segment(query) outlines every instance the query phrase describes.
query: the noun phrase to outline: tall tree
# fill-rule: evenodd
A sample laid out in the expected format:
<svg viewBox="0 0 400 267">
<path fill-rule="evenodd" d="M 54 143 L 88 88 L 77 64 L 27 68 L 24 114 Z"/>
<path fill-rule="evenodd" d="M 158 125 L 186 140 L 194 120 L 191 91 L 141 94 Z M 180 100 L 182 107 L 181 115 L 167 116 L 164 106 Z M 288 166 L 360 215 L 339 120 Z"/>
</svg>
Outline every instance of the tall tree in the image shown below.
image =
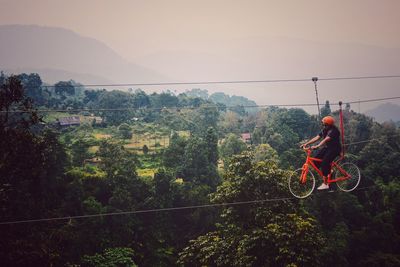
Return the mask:
<svg viewBox="0 0 400 267">
<path fill-rule="evenodd" d="M 116 109 L 114 112 L 113 110 L 109 111 L 101 112 L 100 115 L 107 124 L 114 125 L 118 125 L 125 122 L 129 122 L 134 116 L 134 110 L 125 110 L 122 112 L 117 109 L 127 109 L 134 108 L 134 97 L 130 94 L 125 92 L 113 90 L 112 92 L 107 91 L 103 91 L 98 97 L 97 101 L 95 104 L 96 108 L 105 109 Z"/>
<path fill-rule="evenodd" d="M 321 108 L 321 116 L 322 118 L 331 114 L 331 110 L 329 101 L 327 99 L 324 106 L 324 107 Z"/>
<path fill-rule="evenodd" d="M 246 149 L 246 145 L 239 137 L 234 134 L 229 134 L 222 143 L 221 145 L 220 152 L 221 150 L 221 155 L 225 160 L 228 159 L 234 155 L 240 154 L 241 153 Z"/>
<path fill-rule="evenodd" d="M 214 128 L 210 127 L 207 130 L 207 131 L 204 138 L 205 139 L 206 151 L 209 164 L 212 165 L 217 166 L 218 156 L 218 137 L 216 132 Z"/>
<path fill-rule="evenodd" d="M 38 105 L 42 105 L 45 104 L 46 100 L 43 93 L 42 88 L 42 81 L 39 75 L 36 73 L 26 74 L 25 73 L 18 75 L 18 77 L 22 83 L 27 96 L 31 98 L 34 102 L 34 103 Z"/>
<path fill-rule="evenodd" d="M 193 124 L 192 125 L 192 129 L 191 129 L 194 133 L 199 135 L 201 136 L 205 132 L 206 132 L 209 127 L 211 127 L 217 130 L 218 130 L 218 126 L 217 124 L 219 117 L 219 113 L 216 105 L 214 104 L 204 104 L 194 112 L 192 112 L 193 115 L 192 120 Z"/>
<path fill-rule="evenodd" d="M 24 95 L 22 84 L 17 76 L 1 79 L 0 90 L 0 207 L 1 212 L 0 221 L 11 221 L 54 216 L 61 204 L 64 188 L 63 176 L 67 160 L 64 148 L 59 142 L 56 134 L 50 131 L 43 131 L 39 125 L 39 117 L 32 109 L 31 100 Z M 52 254 L 54 250 L 52 240 L 49 236 L 51 231 L 50 225 L 40 224 L 30 228 L 22 225 L 1 225 L 2 237 L 0 243 L 0 255 L 3 265 L 7 266 L 40 265 L 49 265 L 54 258 Z"/>
<path fill-rule="evenodd" d="M 322 252 L 321 248 L 324 243 L 324 239 L 318 232 L 318 223 L 307 213 L 297 213 L 292 202 L 283 200 L 278 203 L 258 204 L 251 206 L 239 206 L 225 207 L 221 214 L 221 222 L 216 225 L 216 230 L 205 234 L 190 242 L 188 246 L 180 253 L 179 263 L 185 265 L 200 266 L 204 265 L 219 266 L 297 266 L 302 265 L 317 266 L 321 264 L 319 256 Z M 274 198 L 287 194 L 286 182 L 288 174 L 281 170 L 272 162 L 260 162 L 253 164 L 254 160 L 252 154 L 245 153 L 235 157 L 224 178 L 226 182 L 217 188 L 217 192 L 212 195 L 212 202 L 217 203 L 262 200 L 266 198 Z"/>
<path fill-rule="evenodd" d="M 55 94 L 59 95 L 63 97 L 70 96 L 74 96 L 75 94 L 75 88 L 71 81 L 61 81 L 55 84 Z"/>
</svg>

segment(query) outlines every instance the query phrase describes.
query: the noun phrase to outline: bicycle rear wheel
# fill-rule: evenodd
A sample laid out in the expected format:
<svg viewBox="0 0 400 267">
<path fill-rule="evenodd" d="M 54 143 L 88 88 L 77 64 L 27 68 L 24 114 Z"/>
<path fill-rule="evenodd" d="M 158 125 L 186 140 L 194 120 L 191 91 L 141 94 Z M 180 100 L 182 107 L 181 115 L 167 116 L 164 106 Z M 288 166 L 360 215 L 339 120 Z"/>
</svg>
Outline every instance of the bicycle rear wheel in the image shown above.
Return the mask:
<svg viewBox="0 0 400 267">
<path fill-rule="evenodd" d="M 315 187 L 315 178 L 312 172 L 308 171 L 307 174 L 306 181 L 304 182 L 301 181 L 302 168 L 301 168 L 294 171 L 293 172 L 289 178 L 288 183 L 290 192 L 296 197 L 299 198 L 305 198 L 309 196 L 313 191 Z"/>
<path fill-rule="evenodd" d="M 358 167 L 355 164 L 346 162 L 340 165 L 339 164 L 339 168 L 336 168 L 335 174 L 335 178 L 344 177 L 348 177 L 344 180 L 336 182 L 337 186 L 343 191 L 348 192 L 352 191 L 359 185 L 361 176 L 360 175 L 360 171 Z M 344 172 L 340 170 L 340 168 L 344 170 Z"/>
</svg>

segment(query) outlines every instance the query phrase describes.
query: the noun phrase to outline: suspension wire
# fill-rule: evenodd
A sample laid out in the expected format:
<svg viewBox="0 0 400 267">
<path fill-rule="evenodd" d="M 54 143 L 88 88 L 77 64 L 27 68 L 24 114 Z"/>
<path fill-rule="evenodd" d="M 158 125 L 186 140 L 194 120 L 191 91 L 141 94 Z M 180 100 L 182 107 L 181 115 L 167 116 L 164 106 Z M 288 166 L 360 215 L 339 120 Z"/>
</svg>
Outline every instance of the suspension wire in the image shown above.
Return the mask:
<svg viewBox="0 0 400 267">
<path fill-rule="evenodd" d="M 197 81 L 191 82 L 165 82 L 143 83 L 126 83 L 104 84 L 82 84 L 72 85 L 75 87 L 118 87 L 139 86 L 158 86 L 181 85 L 199 85 L 222 84 L 238 84 L 261 83 L 273 83 L 296 82 L 303 82 L 310 81 L 310 79 L 273 79 L 271 80 L 242 80 L 220 81 Z M 55 87 L 55 85 L 45 85 L 41 87 L 50 88 Z"/>
<path fill-rule="evenodd" d="M 353 142 L 344 144 L 346 145 L 344 146 L 348 146 L 357 144 L 366 143 L 374 141 L 378 141 L 388 137 L 393 137 L 400 136 L 400 133 L 396 133 L 398 134 L 387 135 L 383 137 L 378 138 L 374 138 L 361 141 Z"/>
<path fill-rule="evenodd" d="M 178 111 L 183 110 L 194 110 L 202 108 L 208 108 L 212 109 L 216 108 L 219 109 L 224 108 L 229 109 L 241 107 L 246 108 L 256 108 L 279 107 L 310 107 L 320 105 L 313 103 L 295 103 L 291 104 L 274 104 L 252 105 L 244 105 L 226 106 L 220 107 L 216 104 L 212 104 L 204 106 L 192 107 L 177 107 L 179 106 L 158 108 L 152 107 L 146 107 L 114 108 L 97 108 L 87 109 L 83 108 L 81 109 L 42 109 L 20 110 L 16 109 L 7 111 L 1 110 L 0 113 L 28 113 L 33 111 L 36 112 L 41 112 L 45 113 L 50 112 L 80 112 L 85 111 L 89 112 L 94 111 L 104 112 L 113 111 L 151 111 L 174 110 Z M 390 100 L 400 99 L 400 96 L 392 96 L 394 97 L 378 98 L 361 100 L 345 102 L 347 104 L 377 102 L 381 101 Z M 330 106 L 339 105 L 339 101 L 338 103 L 330 103 Z"/>
<path fill-rule="evenodd" d="M 208 109 L 212 109 L 217 108 L 217 109 L 226 108 L 226 109 L 242 107 L 245 108 L 259 108 L 275 106 L 278 107 L 305 107 L 314 106 L 317 104 L 309 103 L 302 104 L 283 104 L 273 105 L 269 104 L 263 105 L 244 105 L 228 106 L 220 107 L 215 104 L 211 105 L 202 106 L 194 107 L 176 107 L 178 106 L 170 107 L 166 107 L 160 108 L 152 107 L 124 108 L 115 108 L 81 109 L 49 109 L 27 110 L 11 110 L 7 113 L 24 113 L 33 111 L 38 112 L 74 112 L 89 111 L 87 112 L 94 111 L 151 111 L 174 110 L 194 110 L 202 108 Z M 0 113 L 5 113 L 8 111 L 0 111 Z"/>
<path fill-rule="evenodd" d="M 125 83 L 93 84 L 81 84 L 71 85 L 74 87 L 117 87 L 140 86 L 157 86 L 180 85 L 198 85 L 221 84 L 238 84 L 261 83 L 274 83 L 309 82 L 311 78 L 301 78 L 297 79 L 272 79 L 250 80 L 241 80 L 201 81 L 177 82 L 163 82 L 141 83 Z M 342 80 L 351 80 L 374 79 L 383 79 L 400 78 L 400 75 L 377 75 L 375 76 L 355 76 L 339 77 L 335 77 L 319 78 L 319 80 L 327 81 Z M 57 85 L 42 85 L 41 88 L 52 88 Z M 29 88 L 28 86 L 24 88 Z"/>
<path fill-rule="evenodd" d="M 336 77 L 320 78 L 319 80 L 329 81 L 340 80 L 354 80 L 371 79 L 381 79 L 396 78 L 400 78 L 400 75 L 380 75 L 376 76 L 361 76 L 343 77 Z"/>
<path fill-rule="evenodd" d="M 0 225 L 11 225 L 16 224 L 31 223 L 51 221 L 70 220 L 75 219 L 90 218 L 110 216 L 129 215 L 136 214 L 140 214 L 161 212 L 165 212 L 181 210 L 195 209 L 215 207 L 220 207 L 240 205 L 256 204 L 259 203 L 274 202 L 292 200 L 300 200 L 295 197 L 284 197 L 282 198 L 277 198 L 257 200 L 243 201 L 232 202 L 209 204 L 197 205 L 165 208 L 151 209 L 141 210 L 127 211 L 106 213 L 102 213 L 86 215 L 69 216 L 48 218 L 11 221 L 0 222 Z M 378 186 L 377 185 L 373 185 L 371 186 L 363 187 L 354 189 L 353 191 L 359 191 Z M 340 192 L 339 190 L 334 192 Z"/>
<path fill-rule="evenodd" d="M 40 222 L 50 221 L 65 220 L 87 218 L 110 216 L 123 215 L 136 214 L 151 213 L 169 211 L 183 210 L 204 208 L 213 207 L 240 205 L 253 204 L 257 203 L 272 202 L 288 200 L 295 199 L 295 197 L 286 197 L 284 198 L 278 198 L 259 200 L 244 201 L 234 202 L 221 203 L 211 204 L 197 205 L 176 207 L 166 208 L 152 209 L 129 211 L 117 212 L 107 213 L 103 213 L 87 215 L 69 216 L 40 219 L 22 220 L 16 221 L 0 222 L 0 225 L 13 224 L 27 223 Z"/>
<path fill-rule="evenodd" d="M 361 103 L 374 102 L 388 100 L 399 99 L 400 97 L 398 96 L 393 96 L 395 97 L 378 98 L 372 99 L 360 100 L 348 102 L 345 102 L 349 104 L 354 104 L 358 103 L 359 104 Z M 335 105 L 336 105 L 336 103 L 332 104 Z"/>
<path fill-rule="evenodd" d="M 349 146 L 363 143 L 367 143 L 369 142 L 382 140 L 387 137 L 393 137 L 400 136 L 400 131 L 399 133 L 390 135 L 388 135 L 378 138 L 367 139 L 362 141 L 353 142 L 349 143 L 345 143 L 344 146 Z"/>
</svg>

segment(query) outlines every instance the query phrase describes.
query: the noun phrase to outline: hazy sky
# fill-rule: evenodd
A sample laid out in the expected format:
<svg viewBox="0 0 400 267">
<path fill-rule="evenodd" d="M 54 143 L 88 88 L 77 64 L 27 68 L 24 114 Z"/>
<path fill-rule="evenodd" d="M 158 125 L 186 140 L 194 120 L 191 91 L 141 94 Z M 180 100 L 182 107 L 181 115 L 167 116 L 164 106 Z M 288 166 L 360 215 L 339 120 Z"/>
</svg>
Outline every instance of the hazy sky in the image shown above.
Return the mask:
<svg viewBox="0 0 400 267">
<path fill-rule="evenodd" d="M 400 23 L 400 1 L 396 0 L 289 0 L 264 1 L 250 0 L 243 1 L 231 0 L 203 0 L 199 1 L 189 0 L 111 0 L 0 0 L 0 24 L 33 24 L 63 27 L 104 42 L 126 58 L 131 59 L 162 50 L 172 49 L 177 50 L 201 51 L 211 53 L 217 53 L 224 49 L 218 43 L 232 40 L 257 36 L 284 36 L 317 41 L 362 43 L 388 47 L 400 47 L 399 27 Z"/>
<path fill-rule="evenodd" d="M 400 0 L 284 0 L 268 1 L 248 0 L 244 1 L 234 0 L 141 0 L 17 0 L 0 0 L 0 25 L 11 24 L 31 24 L 60 27 L 72 30 L 82 35 L 94 38 L 103 42 L 125 58 L 133 62 L 153 67 L 175 79 L 183 81 L 191 80 L 245 79 L 302 78 L 320 74 L 308 66 L 296 73 L 292 72 L 284 73 L 284 66 L 281 72 L 274 72 L 274 67 L 266 70 L 260 68 L 260 62 L 256 62 L 260 56 L 262 48 L 250 45 L 266 38 L 287 38 L 288 42 L 294 39 L 329 44 L 360 44 L 380 47 L 398 52 L 400 48 Z M 171 56 L 175 55 L 189 58 L 180 65 L 190 64 L 191 53 L 204 54 L 204 62 L 200 62 L 199 57 L 195 58 L 202 67 L 186 72 L 185 67 L 175 71 L 170 63 L 151 62 L 160 55 L 164 55 L 167 50 Z M 274 86 L 276 97 L 261 98 L 263 86 L 257 86 L 253 97 L 258 103 L 287 102 L 287 95 L 282 94 L 280 86 Z M 333 101 L 343 98 L 342 93 L 348 91 L 349 86 L 364 86 L 364 83 L 355 84 L 347 83 L 340 87 L 342 91 L 335 95 L 331 92 L 337 85 L 330 83 L 331 87 L 324 92 L 321 86 L 321 98 Z M 229 76 L 229 64 L 235 65 L 242 62 L 246 69 L 254 65 L 254 70 L 249 74 L 242 70 L 235 70 Z M 386 84 L 390 96 L 398 91 L 400 80 L 395 83 Z M 357 93 L 352 95 L 350 100 L 364 96 L 372 98 L 377 96 L 373 89 L 361 95 Z M 231 92 L 248 96 L 243 86 L 231 87 Z M 398 74 L 399 70 L 392 70 L 392 73 L 375 73 L 375 69 L 370 69 L 372 73 L 361 73 L 354 69 L 354 75 L 371 74 Z M 351 75 L 347 69 L 341 73 L 331 73 L 320 68 L 323 75 Z M 311 102 L 314 96 L 310 93 L 307 98 L 302 98 L 300 102 Z M 222 67 L 217 64 L 225 59 L 224 72 L 218 72 Z M 264 75 L 268 71 L 275 77 Z M 382 87 L 382 83 L 377 83 L 376 87 Z M 254 40 L 252 44 L 246 44 L 250 40 Z"/>
</svg>

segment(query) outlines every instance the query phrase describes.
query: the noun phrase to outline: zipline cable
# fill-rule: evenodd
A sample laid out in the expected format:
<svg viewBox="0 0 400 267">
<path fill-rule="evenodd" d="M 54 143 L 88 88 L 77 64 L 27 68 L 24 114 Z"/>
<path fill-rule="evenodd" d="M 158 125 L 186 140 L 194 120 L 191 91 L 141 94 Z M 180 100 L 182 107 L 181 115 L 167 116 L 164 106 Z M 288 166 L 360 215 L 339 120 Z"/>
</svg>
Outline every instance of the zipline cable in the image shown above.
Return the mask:
<svg viewBox="0 0 400 267">
<path fill-rule="evenodd" d="M 225 108 L 223 109 L 244 108 L 256 108 L 279 107 L 309 107 L 316 106 L 319 104 L 311 103 L 295 103 L 293 104 L 275 104 L 253 105 L 244 105 L 226 106 L 220 107 L 216 104 L 212 104 L 204 106 L 192 107 L 180 107 L 176 106 L 172 107 L 157 108 L 153 107 L 120 108 L 111 108 L 75 109 L 42 109 L 22 110 L 18 110 L 18 109 L 6 111 L 2 110 L 0 113 L 26 113 L 34 111 L 35 112 L 41 112 L 45 113 L 52 112 L 87 112 L 96 111 L 100 112 L 117 111 L 146 111 L 177 110 L 177 111 L 184 110 L 194 110 L 202 108 L 218 109 Z M 392 96 L 394 97 L 378 98 L 344 102 L 346 104 L 364 103 L 375 102 L 390 100 L 400 99 L 400 96 Z M 339 101 L 338 103 L 330 103 L 331 106 L 339 105 Z"/>
<path fill-rule="evenodd" d="M 396 133 L 398 134 L 387 135 L 384 137 L 378 138 L 374 138 L 361 141 L 353 142 L 345 144 L 345 146 L 348 146 L 357 144 L 366 143 L 368 142 L 381 140 L 386 137 L 392 137 L 399 136 L 400 134 L 400 133 Z"/>
<path fill-rule="evenodd" d="M 396 78 L 400 78 L 400 75 L 378 75 L 374 76 L 359 76 L 341 77 L 335 77 L 321 78 L 318 80 L 327 81 L 344 80 L 355 80 L 372 79 L 385 79 Z"/>
<path fill-rule="evenodd" d="M 157 86 L 180 85 L 198 85 L 221 84 L 239 84 L 262 83 L 283 83 L 302 82 L 306 82 L 313 81 L 312 78 L 300 78 L 298 79 L 272 79 L 250 80 L 236 80 L 214 81 L 200 81 L 178 82 L 164 82 L 142 83 L 130 83 L 90 84 L 80 84 L 72 85 L 75 87 L 117 87 L 140 86 Z M 400 78 L 400 75 L 376 75 L 374 76 L 355 76 L 339 77 L 335 77 L 319 78 L 319 80 L 324 81 L 347 80 L 352 80 L 375 79 L 385 79 Z M 41 88 L 52 88 L 57 85 L 42 85 Z"/>
<path fill-rule="evenodd" d="M 68 216 L 60 217 L 47 218 L 12 221 L 0 222 L 0 225 L 11 225 L 16 224 L 31 223 L 51 221 L 55 221 L 76 219 L 89 218 L 111 216 L 128 215 L 135 214 L 139 214 L 150 213 L 171 211 L 182 210 L 194 209 L 214 207 L 241 205 L 254 204 L 258 203 L 273 202 L 299 199 L 295 197 L 285 197 L 283 198 L 274 198 L 270 199 L 258 200 L 243 201 L 222 203 L 211 204 L 197 205 L 176 207 L 166 208 L 153 209 L 141 210 L 128 211 L 107 213 L 103 213 L 87 215 Z M 354 191 L 362 190 L 374 187 L 377 185 L 373 185 L 368 187 L 356 188 Z"/>
</svg>

